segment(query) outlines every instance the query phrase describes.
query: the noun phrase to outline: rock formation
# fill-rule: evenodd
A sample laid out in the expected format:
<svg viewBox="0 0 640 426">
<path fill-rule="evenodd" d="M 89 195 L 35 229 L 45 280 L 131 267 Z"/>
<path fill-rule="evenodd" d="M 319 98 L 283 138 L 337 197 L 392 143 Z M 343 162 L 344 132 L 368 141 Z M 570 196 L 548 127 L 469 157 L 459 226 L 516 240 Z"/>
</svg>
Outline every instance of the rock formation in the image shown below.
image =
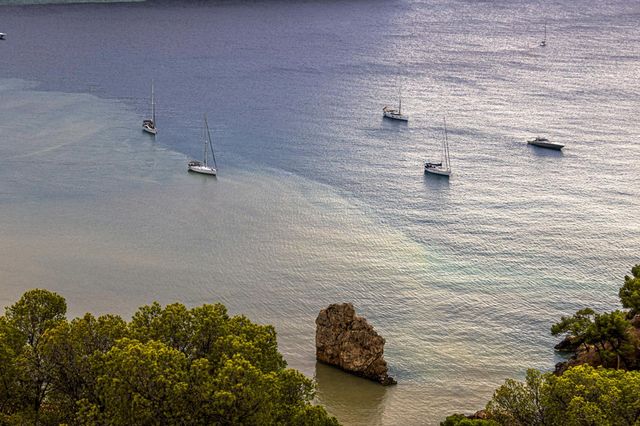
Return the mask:
<svg viewBox="0 0 640 426">
<path fill-rule="evenodd" d="M 338 367 L 350 373 L 376 381 L 384 385 L 396 384 L 395 380 L 388 375 L 388 369 L 383 354 L 385 341 L 364 318 L 356 316 L 354 306 L 348 302 L 343 304 L 333 304 L 321 310 L 316 320 L 316 356 L 318 361 Z"/>
</svg>

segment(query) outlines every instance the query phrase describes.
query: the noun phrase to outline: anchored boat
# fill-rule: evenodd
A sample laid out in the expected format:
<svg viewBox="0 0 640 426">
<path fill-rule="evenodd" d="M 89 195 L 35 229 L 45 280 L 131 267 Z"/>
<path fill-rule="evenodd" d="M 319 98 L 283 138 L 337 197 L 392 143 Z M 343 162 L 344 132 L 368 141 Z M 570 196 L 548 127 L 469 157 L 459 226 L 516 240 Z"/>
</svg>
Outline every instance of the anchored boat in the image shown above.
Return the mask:
<svg viewBox="0 0 640 426">
<path fill-rule="evenodd" d="M 561 150 L 564 146 L 564 145 L 550 141 L 546 138 L 538 136 L 538 137 L 528 141 L 527 142 L 529 145 L 556 150 Z"/>
<path fill-rule="evenodd" d="M 204 115 L 203 144 L 203 161 L 191 160 L 188 164 L 188 171 L 208 175 L 216 176 L 217 172 L 217 167 L 210 132 L 208 126 L 206 115 Z M 213 167 L 210 166 L 208 162 L 208 148 L 210 149 L 213 162 Z"/>
<path fill-rule="evenodd" d="M 447 133 L 446 122 L 446 118 L 444 121 L 444 137 L 442 147 L 442 157 L 440 162 L 436 163 L 429 162 L 425 162 L 425 173 L 437 174 L 438 175 L 447 176 L 447 177 L 451 175 L 451 168 L 449 150 Z"/>
<path fill-rule="evenodd" d="M 409 117 L 402 114 L 402 108 L 401 91 L 399 88 L 399 104 L 397 109 L 390 106 L 385 106 L 383 109 L 383 116 L 392 119 L 402 121 L 408 121 Z"/>
<path fill-rule="evenodd" d="M 157 129 L 155 123 L 155 111 L 154 88 L 153 82 L 152 80 L 151 89 L 151 114 L 152 118 L 143 120 L 142 130 L 146 132 L 151 134 L 156 135 Z"/>
</svg>

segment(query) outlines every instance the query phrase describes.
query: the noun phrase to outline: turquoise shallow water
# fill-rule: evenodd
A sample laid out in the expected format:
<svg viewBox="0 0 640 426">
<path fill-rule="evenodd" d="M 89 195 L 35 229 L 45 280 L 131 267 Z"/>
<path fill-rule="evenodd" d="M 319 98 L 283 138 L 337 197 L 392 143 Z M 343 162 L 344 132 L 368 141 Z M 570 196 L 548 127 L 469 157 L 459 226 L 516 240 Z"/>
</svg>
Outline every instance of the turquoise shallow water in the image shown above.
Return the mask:
<svg viewBox="0 0 640 426">
<path fill-rule="evenodd" d="M 36 285 L 59 291 L 67 298 L 72 316 L 88 311 L 130 314 L 140 303 L 181 301 L 190 305 L 222 300 L 233 311 L 277 326 L 282 351 L 291 365 L 318 380 L 320 401 L 345 424 L 435 424 L 451 411 L 478 409 L 505 377 L 521 377 L 527 367 L 550 369 L 556 361 L 548 328 L 561 315 L 587 305 L 602 309 L 615 308 L 617 290 L 631 265 L 637 263 L 640 240 L 638 114 L 638 5 L 610 1 L 595 9 L 586 4 L 560 3 L 549 6 L 549 48 L 536 48 L 542 22 L 536 4 L 446 2 L 348 3 L 236 3 L 3 7 L 2 29 L 10 38 L 0 46 L 4 69 L 0 83 L 0 302 L 5 306 Z M 318 365 L 314 361 L 314 320 L 319 309 L 336 301 L 351 301 L 387 339 L 386 357 L 400 385 L 387 389 Z M 221 168 L 219 179 L 205 179 L 185 173 L 186 159 L 197 154 L 201 112 L 209 113 Z M 442 117 L 447 116 L 454 174 L 449 181 L 423 176 L 420 163 L 437 154 Z M 148 109 L 149 78 L 155 77 L 160 132 L 155 142 L 140 131 L 140 121 Z M 405 127 L 381 120 L 380 106 L 394 101 L 398 80 L 403 86 L 403 103 L 413 118 Z M 562 154 L 534 150 L 523 141 L 539 132 L 568 145 Z"/>
</svg>

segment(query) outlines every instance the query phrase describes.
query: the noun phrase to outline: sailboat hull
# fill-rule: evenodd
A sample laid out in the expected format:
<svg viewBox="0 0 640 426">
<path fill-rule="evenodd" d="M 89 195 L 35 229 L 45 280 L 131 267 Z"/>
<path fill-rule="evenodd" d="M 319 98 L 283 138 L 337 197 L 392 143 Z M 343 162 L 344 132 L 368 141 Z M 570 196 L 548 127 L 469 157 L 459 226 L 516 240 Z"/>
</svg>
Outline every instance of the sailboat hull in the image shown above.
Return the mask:
<svg viewBox="0 0 640 426">
<path fill-rule="evenodd" d="M 403 121 L 408 121 L 409 117 L 407 116 L 402 114 L 400 109 L 396 109 L 389 106 L 385 106 L 383 109 L 383 115 L 384 117 L 396 120 Z"/>
<path fill-rule="evenodd" d="M 191 172 L 203 174 L 208 175 L 216 176 L 217 172 L 216 169 L 210 167 L 204 166 L 195 166 L 189 165 L 187 169 Z"/>
<path fill-rule="evenodd" d="M 447 177 L 451 175 L 451 170 L 442 168 L 438 168 L 428 167 L 425 166 L 425 173 L 436 174 L 436 175 L 447 176 Z"/>
<path fill-rule="evenodd" d="M 409 118 L 408 116 L 396 113 L 390 112 L 384 111 L 386 112 L 383 112 L 384 117 L 396 120 L 408 122 Z"/>
<path fill-rule="evenodd" d="M 150 126 L 143 125 L 142 130 L 150 134 L 156 135 L 157 133 L 157 129 L 149 127 Z"/>
</svg>

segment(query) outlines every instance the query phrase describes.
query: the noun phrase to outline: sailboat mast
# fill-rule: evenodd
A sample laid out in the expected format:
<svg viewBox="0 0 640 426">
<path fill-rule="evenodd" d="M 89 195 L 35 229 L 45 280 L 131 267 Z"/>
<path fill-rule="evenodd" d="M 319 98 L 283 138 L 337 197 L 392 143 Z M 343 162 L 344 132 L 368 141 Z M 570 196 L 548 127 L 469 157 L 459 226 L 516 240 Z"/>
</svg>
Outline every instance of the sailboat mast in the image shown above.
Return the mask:
<svg viewBox="0 0 640 426">
<path fill-rule="evenodd" d="M 445 143 L 445 164 L 447 169 L 450 169 L 450 165 L 449 150 L 447 133 L 446 120 L 446 116 L 444 119 L 444 123 Z"/>
<path fill-rule="evenodd" d="M 213 149 L 212 143 L 212 139 L 210 133 L 206 116 L 206 113 L 204 116 L 205 124 L 207 135 L 208 142 L 212 153 L 212 156 L 214 167 L 217 171 L 217 165 L 215 157 L 215 153 Z"/>
<path fill-rule="evenodd" d="M 399 87 L 399 105 L 398 112 L 401 116 L 401 108 L 402 104 L 401 93 L 401 87 Z"/>
<path fill-rule="evenodd" d="M 206 130 L 204 126 L 203 127 L 202 131 L 203 147 L 203 161 L 205 168 L 207 165 L 207 149 Z M 206 125 L 206 116 L 205 118 L 205 127 Z"/>
<path fill-rule="evenodd" d="M 152 120 L 155 125 L 155 108 L 154 89 L 154 83 L 152 79 L 151 92 L 151 98 L 152 116 Z"/>
</svg>

